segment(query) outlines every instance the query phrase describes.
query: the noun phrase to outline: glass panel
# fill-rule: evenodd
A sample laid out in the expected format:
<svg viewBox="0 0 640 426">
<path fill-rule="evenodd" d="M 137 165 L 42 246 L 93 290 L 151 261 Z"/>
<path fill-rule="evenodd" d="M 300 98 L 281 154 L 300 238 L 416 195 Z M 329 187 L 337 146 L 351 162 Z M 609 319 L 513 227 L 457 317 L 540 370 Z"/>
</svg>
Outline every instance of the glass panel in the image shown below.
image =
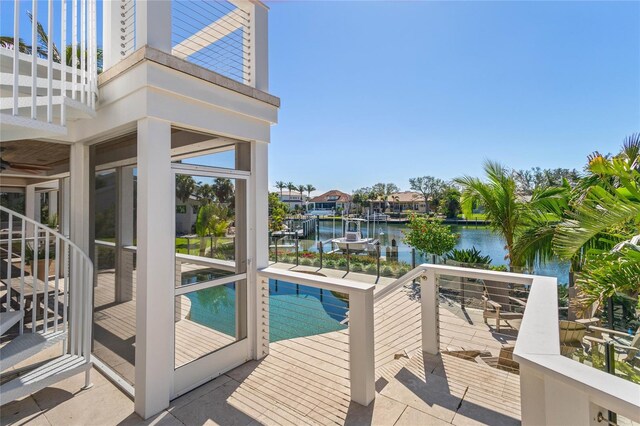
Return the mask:
<svg viewBox="0 0 640 426">
<path fill-rule="evenodd" d="M 229 345 L 246 337 L 246 310 L 242 307 L 246 305 L 246 282 L 243 280 L 222 285 L 211 287 L 175 297 L 175 368 L 179 367 Z"/>
<path fill-rule="evenodd" d="M 176 203 L 175 218 L 176 240 L 176 287 L 208 281 L 223 277 L 246 272 L 246 185 L 245 180 L 176 174 Z"/>
</svg>

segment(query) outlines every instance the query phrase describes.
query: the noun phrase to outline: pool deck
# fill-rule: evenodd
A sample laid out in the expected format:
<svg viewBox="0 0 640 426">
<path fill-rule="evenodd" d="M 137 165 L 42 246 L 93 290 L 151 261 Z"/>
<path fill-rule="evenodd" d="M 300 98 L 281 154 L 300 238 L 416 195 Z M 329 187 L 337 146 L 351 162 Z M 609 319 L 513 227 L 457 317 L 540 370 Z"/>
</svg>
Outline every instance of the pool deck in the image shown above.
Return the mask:
<svg viewBox="0 0 640 426">
<path fill-rule="evenodd" d="M 519 376 L 445 353 L 454 350 L 486 350 L 496 354 L 503 344 L 513 343 L 515 338 L 504 334 L 498 335 L 482 321 L 481 312 L 467 309 L 465 313 L 446 303 L 440 304 L 441 356 L 425 355 L 420 349 L 420 305 L 409 289 L 403 289 L 375 306 L 376 399 L 368 408 L 349 401 L 348 330 L 272 343 L 267 357 L 259 361 L 251 361 L 172 401 L 170 407 L 154 418 L 144 422 L 133 412 L 133 402 L 98 372 L 93 373 L 94 387 L 80 391 L 83 377 L 79 375 L 25 398 L 2 407 L 2 424 L 67 425 L 85 424 L 104 425 L 154 424 L 171 425 L 219 424 L 224 425 L 294 424 L 415 425 L 520 424 Z"/>
</svg>

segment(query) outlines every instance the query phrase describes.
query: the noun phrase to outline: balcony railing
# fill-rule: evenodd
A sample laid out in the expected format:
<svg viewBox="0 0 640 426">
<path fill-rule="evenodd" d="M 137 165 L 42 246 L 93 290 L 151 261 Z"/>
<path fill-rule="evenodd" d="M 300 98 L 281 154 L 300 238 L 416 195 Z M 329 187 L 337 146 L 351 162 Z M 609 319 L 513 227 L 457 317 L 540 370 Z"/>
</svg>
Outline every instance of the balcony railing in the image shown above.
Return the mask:
<svg viewBox="0 0 640 426">
<path fill-rule="evenodd" d="M 0 107 L 2 113 L 14 117 L 13 121 L 28 125 L 29 119 L 65 127 L 67 118 L 77 118 L 68 113 L 68 108 L 79 117 L 90 116 L 95 109 L 97 94 L 97 76 L 99 64 L 96 21 L 96 0 L 48 0 L 46 10 L 38 10 L 43 1 L 16 1 L 12 2 L 2 2 L 2 13 L 13 14 L 12 39 L 6 40 L 0 46 L 2 86 L 3 90 Z M 21 23 L 27 15 L 30 20 L 29 28 L 23 28 Z"/>
</svg>

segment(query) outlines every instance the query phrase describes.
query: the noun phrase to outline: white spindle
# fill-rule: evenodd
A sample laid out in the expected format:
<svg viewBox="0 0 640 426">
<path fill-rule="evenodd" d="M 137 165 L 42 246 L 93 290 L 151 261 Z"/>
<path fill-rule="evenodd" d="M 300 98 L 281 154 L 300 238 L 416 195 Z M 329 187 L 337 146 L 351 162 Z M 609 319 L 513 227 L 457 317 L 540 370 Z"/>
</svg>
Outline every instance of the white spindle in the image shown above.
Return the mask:
<svg viewBox="0 0 640 426">
<path fill-rule="evenodd" d="M 81 57 L 80 63 L 81 67 L 81 86 L 80 99 L 84 104 L 86 97 L 86 0 L 81 0 L 81 49 L 80 53 Z"/>
<path fill-rule="evenodd" d="M 53 105 L 52 101 L 53 81 L 53 40 L 54 36 L 53 25 L 53 0 L 48 0 L 48 29 L 47 64 L 47 121 L 52 124 L 53 118 Z"/>
<path fill-rule="evenodd" d="M 14 41 L 13 64 L 13 115 L 16 116 L 19 114 L 18 108 L 19 104 L 19 49 L 20 44 L 19 29 L 19 24 L 20 2 L 16 1 L 14 4 Z"/>
<path fill-rule="evenodd" d="M 45 268 L 43 280 L 44 289 L 43 310 L 43 327 L 45 334 L 48 330 L 48 299 L 49 293 L 48 289 L 49 285 L 49 276 L 50 270 L 49 261 L 50 255 L 49 251 L 50 235 L 48 229 L 45 232 L 45 263 L 44 268 Z"/>
<path fill-rule="evenodd" d="M 24 298 L 25 276 L 25 265 L 26 243 L 26 223 L 23 218 L 21 225 L 21 257 L 20 280 L 20 299 L 19 304 L 21 309 L 24 309 Z M 24 325 L 24 314 L 20 321 L 20 328 L 19 333 L 23 335 Z"/>
<path fill-rule="evenodd" d="M 70 278 L 70 261 L 69 252 L 70 250 L 68 241 L 65 241 L 63 248 L 63 256 L 64 262 L 63 266 L 64 276 L 63 309 L 63 331 L 66 332 L 68 331 L 68 308 L 70 299 L 69 294 L 70 284 L 69 286 Z M 66 339 L 65 340 L 65 348 L 66 346 Z"/>
<path fill-rule="evenodd" d="M 37 119 L 37 48 L 38 44 L 37 35 L 37 9 L 38 1 L 34 0 L 32 2 L 32 36 L 31 67 L 32 80 L 31 89 L 32 100 L 31 111 L 31 119 Z"/>
<path fill-rule="evenodd" d="M 31 322 L 32 329 L 32 333 L 36 333 L 36 323 L 38 306 L 37 301 L 37 282 L 36 284 L 38 273 L 38 259 L 39 231 L 35 223 L 33 225 L 33 255 L 31 276 L 32 284 L 32 306 L 31 304 L 32 312 L 32 324 Z"/>
<path fill-rule="evenodd" d="M 7 302 L 6 310 L 8 313 L 11 309 L 11 294 L 12 266 L 12 262 L 13 230 L 13 216 L 9 214 L 8 227 L 8 246 L 7 269 L 7 283 L 6 304 Z"/>
<path fill-rule="evenodd" d="M 61 101 L 60 124 L 65 127 L 66 121 L 66 109 L 64 100 L 67 96 L 66 86 L 67 82 L 66 50 L 66 39 L 67 25 L 66 21 L 67 15 L 67 0 L 61 0 L 61 75 Z"/>
<path fill-rule="evenodd" d="M 70 304 L 72 307 L 70 314 L 69 331 L 71 335 L 70 343 L 71 352 L 72 356 L 76 354 L 77 334 L 77 326 L 76 328 L 78 313 L 78 308 L 77 303 L 78 303 L 76 287 L 77 287 L 77 259 L 76 252 L 73 251 L 70 261 L 70 268 L 72 272 L 70 278 L 70 284 L 69 288 L 70 296 Z"/>
<path fill-rule="evenodd" d="M 59 266 L 60 262 L 60 251 L 59 247 L 60 243 L 60 240 L 58 236 L 56 236 L 55 241 L 54 262 L 55 260 L 54 273 L 55 280 L 54 283 L 54 332 L 58 332 L 59 312 L 58 314 L 59 305 L 58 307 L 59 291 L 59 284 L 60 270 Z"/>
<path fill-rule="evenodd" d="M 72 7 L 72 99 L 75 100 L 77 99 L 77 69 L 78 63 L 77 58 L 78 49 L 77 30 L 77 4 L 78 0 L 73 0 Z"/>
</svg>

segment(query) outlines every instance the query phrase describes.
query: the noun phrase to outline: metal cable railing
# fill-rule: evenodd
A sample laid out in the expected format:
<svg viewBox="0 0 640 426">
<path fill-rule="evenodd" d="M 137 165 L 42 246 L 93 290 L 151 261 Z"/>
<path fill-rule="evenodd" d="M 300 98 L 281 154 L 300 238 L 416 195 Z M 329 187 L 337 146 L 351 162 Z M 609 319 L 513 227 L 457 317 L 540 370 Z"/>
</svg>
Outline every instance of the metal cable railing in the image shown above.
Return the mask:
<svg viewBox="0 0 640 426">
<path fill-rule="evenodd" d="M 251 40 L 250 27 L 250 14 L 227 1 L 211 1 L 207 0 L 195 2 L 172 1 L 172 53 L 176 56 L 241 82 L 249 84 L 251 80 L 251 63 L 249 57 L 249 48 Z"/>
<path fill-rule="evenodd" d="M 119 50 L 121 59 L 123 59 L 135 50 L 135 24 L 136 20 L 135 15 L 135 0 L 120 0 L 120 14 L 118 23 L 119 27 L 120 48 Z"/>
</svg>

